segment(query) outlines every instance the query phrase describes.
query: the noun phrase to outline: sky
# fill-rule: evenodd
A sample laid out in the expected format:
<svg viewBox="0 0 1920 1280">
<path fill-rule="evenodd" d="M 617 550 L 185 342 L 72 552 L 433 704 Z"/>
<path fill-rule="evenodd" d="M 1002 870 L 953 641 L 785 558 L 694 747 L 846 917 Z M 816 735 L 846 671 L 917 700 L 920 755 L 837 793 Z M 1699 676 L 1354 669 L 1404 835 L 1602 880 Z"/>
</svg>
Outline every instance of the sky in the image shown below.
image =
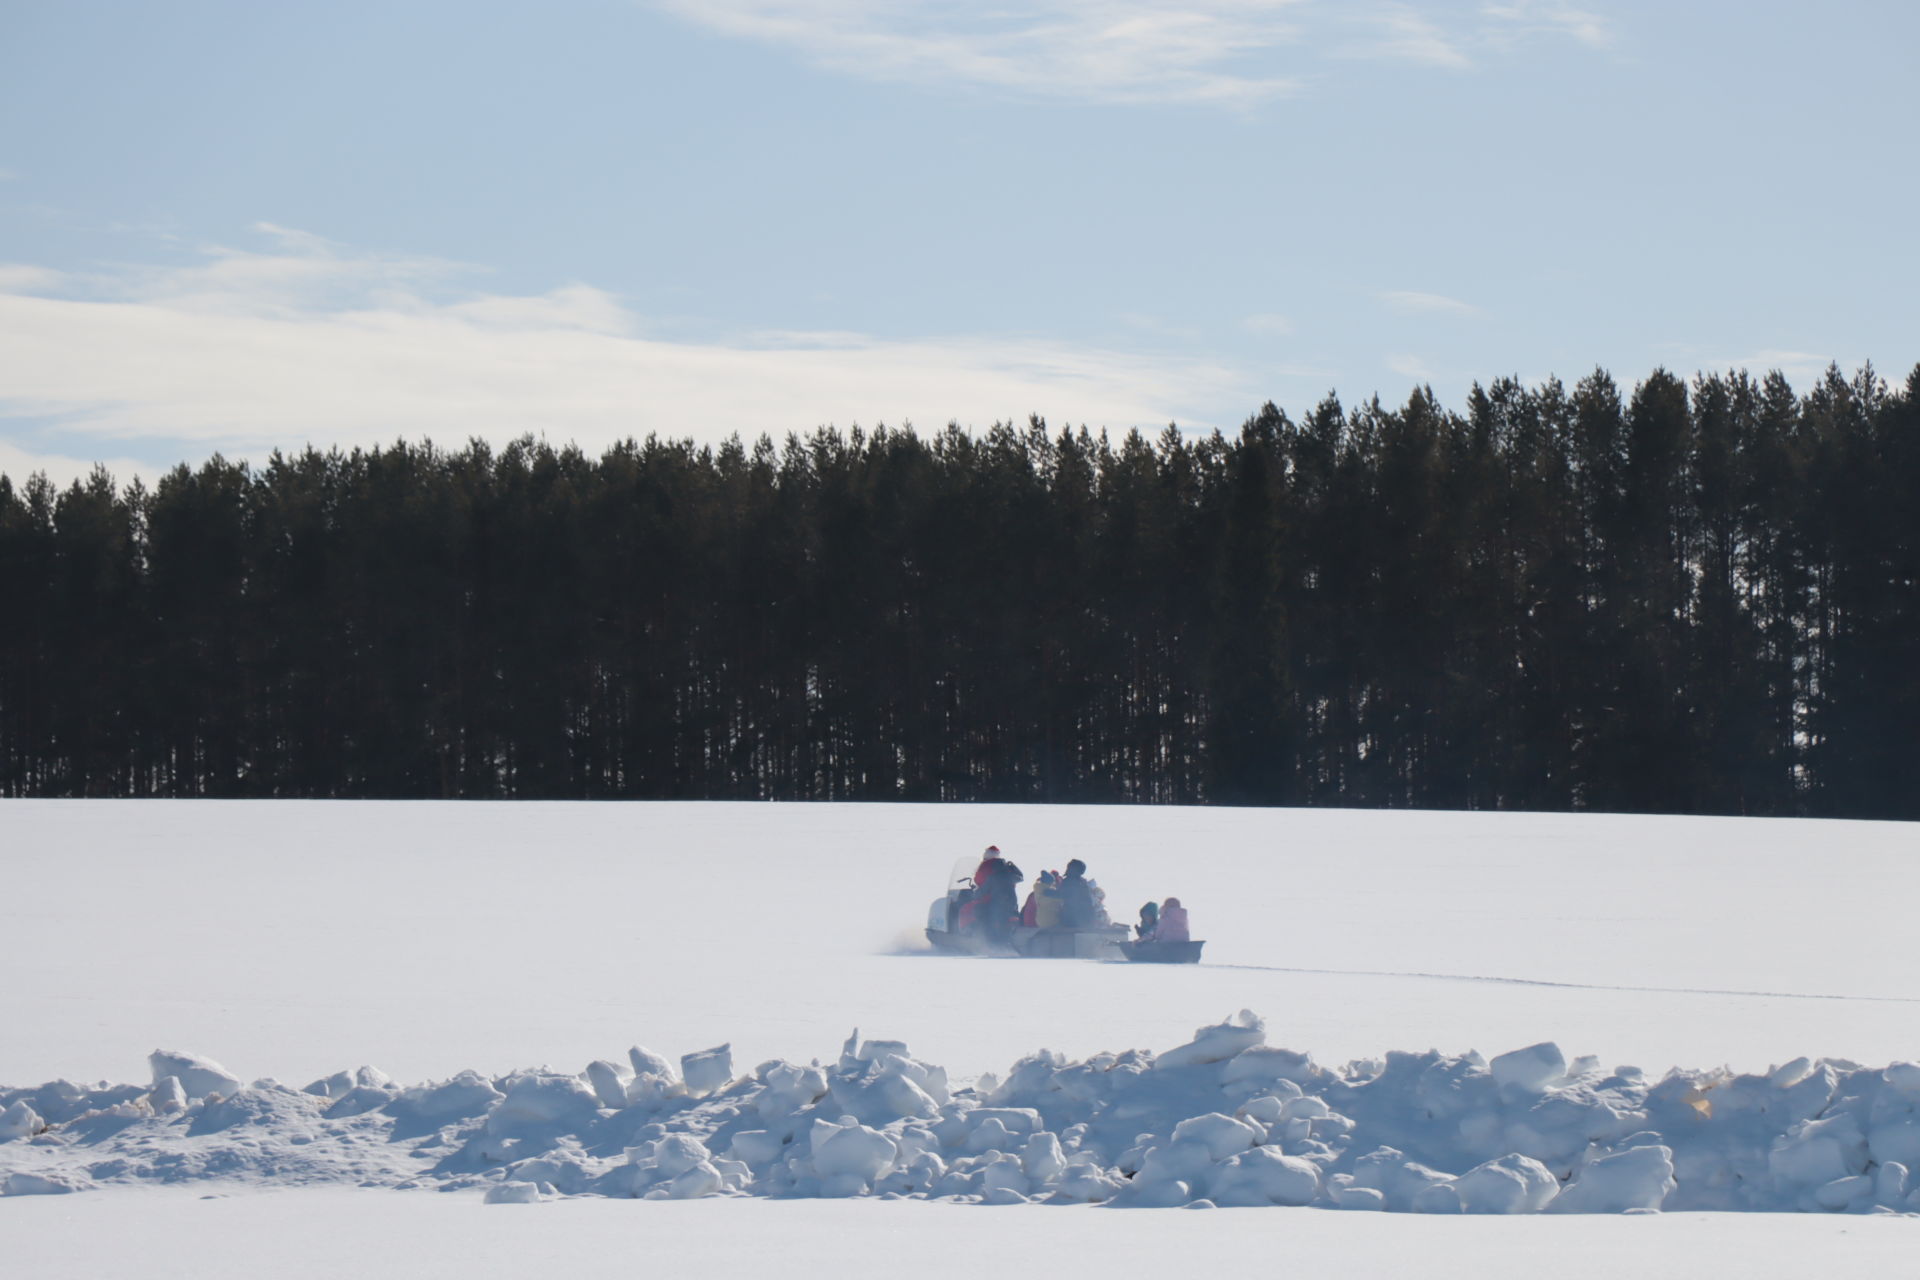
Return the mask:
<svg viewBox="0 0 1920 1280">
<path fill-rule="evenodd" d="M 1604 366 L 1629 386 L 1653 370 L 1776 369 L 1802 384 L 1832 361 L 1900 379 L 1920 358 L 1912 123 L 1920 117 L 1920 7 L 1903 0 L 1403 0 L 545 0 L 341 0 L 297 6 L 238 0 L 9 0 L 0 7 L 0 473 L 70 479 L 103 462 L 122 480 L 220 454 L 259 461 L 273 450 L 539 435 L 595 452 L 626 436 L 782 438 L 823 425 L 985 426 L 1038 414 L 1057 427 L 1232 430 L 1269 398 L 1298 416 L 1328 394 L 1399 402 L 1421 384 L 1457 407 L 1475 380 L 1577 378 Z"/>
</svg>

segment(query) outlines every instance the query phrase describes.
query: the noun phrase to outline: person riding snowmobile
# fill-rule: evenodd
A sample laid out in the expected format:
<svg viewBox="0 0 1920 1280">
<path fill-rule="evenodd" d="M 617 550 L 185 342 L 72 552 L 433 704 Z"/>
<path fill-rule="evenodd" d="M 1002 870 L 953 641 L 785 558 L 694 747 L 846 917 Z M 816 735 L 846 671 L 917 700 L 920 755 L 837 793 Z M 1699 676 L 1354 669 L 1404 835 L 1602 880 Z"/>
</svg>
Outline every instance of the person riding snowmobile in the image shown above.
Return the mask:
<svg viewBox="0 0 1920 1280">
<path fill-rule="evenodd" d="M 1020 913 L 1016 886 L 1024 877 L 1017 866 L 1003 857 L 997 846 L 990 846 L 975 874 L 975 894 L 972 902 L 971 923 L 992 938 L 1003 940 L 1009 936 Z"/>
<path fill-rule="evenodd" d="M 1061 904 L 1060 923 L 1065 928 L 1079 930 L 1093 927 L 1097 924 L 1098 910 L 1093 885 L 1086 878 L 1086 864 L 1077 858 L 1069 862 L 1058 892 Z"/>
<path fill-rule="evenodd" d="M 1059 890 L 1062 878 L 1059 872 L 1050 870 L 1041 873 L 1037 881 L 1035 897 L 1035 918 L 1033 922 L 1040 929 L 1051 929 L 1059 927 L 1061 920 L 1062 901 Z"/>
<path fill-rule="evenodd" d="M 1169 897 L 1160 909 L 1155 939 L 1162 942 L 1186 942 L 1190 940 L 1190 935 L 1187 910 L 1182 907 L 1178 898 Z"/>
</svg>

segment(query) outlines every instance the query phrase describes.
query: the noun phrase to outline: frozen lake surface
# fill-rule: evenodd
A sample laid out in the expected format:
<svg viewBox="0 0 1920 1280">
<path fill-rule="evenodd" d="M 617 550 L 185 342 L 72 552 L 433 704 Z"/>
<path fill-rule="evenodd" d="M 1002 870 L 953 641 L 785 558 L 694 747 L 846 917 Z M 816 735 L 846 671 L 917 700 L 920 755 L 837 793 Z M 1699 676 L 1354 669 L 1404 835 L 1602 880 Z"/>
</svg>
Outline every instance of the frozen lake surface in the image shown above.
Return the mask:
<svg viewBox="0 0 1920 1280">
<path fill-rule="evenodd" d="M 0 1082 L 142 1077 L 149 1049 L 181 1045 L 216 1057 L 241 1076 L 305 1080 L 363 1062 L 407 1080 L 550 1063 L 572 1070 L 638 1040 L 670 1056 L 730 1040 L 738 1062 L 832 1055 L 851 1028 L 898 1039 L 963 1078 L 1045 1047 L 1079 1058 L 1104 1049 L 1169 1046 L 1242 1007 L 1267 1017 L 1273 1041 L 1332 1062 L 1399 1049 L 1499 1052 L 1545 1039 L 1612 1064 L 1764 1067 L 1805 1054 L 1881 1062 L 1919 1054 L 1920 990 L 1910 957 L 1912 903 L 1920 899 L 1920 828 L 1902 824 L 1593 816 L 1080 807 L 0 801 L 0 972 L 31 977 L 0 988 Z M 925 954 L 920 929 L 951 864 L 991 842 L 1031 874 L 1082 857 L 1123 920 L 1148 898 L 1182 897 L 1207 948 L 1200 968 L 946 958 Z"/>
<path fill-rule="evenodd" d="M 730 1041 L 739 1071 L 768 1058 L 833 1060 L 850 1030 L 902 1041 L 961 1083 L 1045 1047 L 1075 1059 L 1131 1047 L 1164 1051 L 1241 1007 L 1265 1016 L 1268 1040 L 1331 1065 L 1399 1050 L 1497 1053 L 1543 1041 L 1657 1075 L 1672 1065 L 1760 1072 L 1803 1055 L 1881 1064 L 1920 1057 L 1906 936 L 1920 873 L 1911 825 L 1584 816 L 1068 807 L 90 802 L 0 803 L 0 1087 L 54 1079 L 145 1081 L 148 1050 L 181 1047 L 216 1057 L 240 1077 L 304 1082 L 367 1062 L 405 1083 L 548 1064 L 570 1074 L 639 1042 L 671 1057 Z M 1013 1243 L 1128 1269 L 1159 1255 L 1237 1266 L 1255 1257 L 1359 1274 L 1559 1273 L 1696 1274 L 1704 1258 L 1750 1257 L 1745 1274 L 1785 1274 L 1852 1249 L 1865 1261 L 1910 1246 L 1910 1220 L 1729 1215 L 1479 1222 L 1264 1210 L 1184 1214 L 806 1202 L 651 1205 L 644 1234 L 613 1200 L 482 1211 L 478 1197 L 310 1190 L 206 1201 L 148 1189 L 10 1201 L 8 1210 L 74 1246 L 28 1255 L 34 1277 L 113 1271 L 114 1221 L 150 1240 L 159 1274 L 337 1274 L 343 1247 L 358 1271 L 407 1275 L 406 1242 L 450 1237 L 459 1276 L 562 1257 L 684 1250 L 689 1275 L 762 1270 L 748 1238 L 761 1227 L 828 1258 L 850 1223 L 878 1250 L 841 1263 L 841 1274 L 970 1274 L 981 1212 Z M 928 955 L 918 931 L 950 865 L 992 842 L 1031 874 L 1082 857 L 1123 920 L 1146 898 L 1182 897 L 1208 950 L 1201 967 L 967 959 Z M 358 1240 L 286 1255 L 280 1241 L 342 1232 Z M 194 1239 L 223 1242 L 196 1262 Z"/>
</svg>

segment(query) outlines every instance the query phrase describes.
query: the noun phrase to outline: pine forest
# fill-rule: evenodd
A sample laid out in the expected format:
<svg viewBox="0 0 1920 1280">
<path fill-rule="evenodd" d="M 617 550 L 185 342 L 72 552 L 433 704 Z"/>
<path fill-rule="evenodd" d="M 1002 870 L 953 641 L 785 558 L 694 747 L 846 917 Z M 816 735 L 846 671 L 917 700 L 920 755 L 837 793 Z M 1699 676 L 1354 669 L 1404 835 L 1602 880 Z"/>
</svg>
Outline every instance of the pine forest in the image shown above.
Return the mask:
<svg viewBox="0 0 1920 1280">
<path fill-rule="evenodd" d="M 1327 400 L 1299 419 L 1266 405 L 1235 433 L 1099 434 L 1032 421 L 980 431 L 839 430 L 710 448 L 656 436 L 592 456 L 527 437 L 502 449 L 417 444 L 206 463 L 121 487 L 104 470 L 60 492 L 41 476 L 0 478 L 0 796 L 592 798 L 1128 802 L 1920 817 L 1920 371 L 1891 389 L 1868 368 L 1796 391 L 1782 376 L 1653 374 L 1629 390 L 1599 371 L 1573 386 L 1494 381 L 1455 409 L 1422 390 L 1398 407 Z"/>
</svg>

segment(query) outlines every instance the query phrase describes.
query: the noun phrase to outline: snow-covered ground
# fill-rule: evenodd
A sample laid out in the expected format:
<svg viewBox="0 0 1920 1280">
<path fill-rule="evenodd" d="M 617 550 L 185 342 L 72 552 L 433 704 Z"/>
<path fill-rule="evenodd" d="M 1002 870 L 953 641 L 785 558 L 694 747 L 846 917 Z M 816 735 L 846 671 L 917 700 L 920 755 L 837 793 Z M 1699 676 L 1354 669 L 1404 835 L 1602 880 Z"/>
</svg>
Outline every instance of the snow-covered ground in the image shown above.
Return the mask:
<svg viewBox="0 0 1920 1280">
<path fill-rule="evenodd" d="M 1829 1276 L 1896 1277 L 1910 1273 L 1919 1225 L 1913 1219 L 1709 1214 L 1472 1219 L 1286 1210 L 1114 1212 L 1084 1208 L 983 1209 L 908 1202 L 711 1200 L 663 1203 L 574 1199 L 528 1208 L 487 1207 L 478 1198 L 348 1190 L 225 1195 L 212 1199 L 161 1189 L 0 1201 L 6 1275 L 26 1280 L 136 1276 L 144 1280 L 520 1280 L 628 1280 L 643 1275 L 688 1280 L 976 1280 L 991 1275 L 1209 1278 L 1270 1275 L 1367 1280 L 1623 1280 L 1798 1280 Z"/>
<path fill-rule="evenodd" d="M 406 1085 L 547 1064 L 568 1076 L 641 1043 L 670 1058 L 729 1042 L 737 1076 L 770 1058 L 835 1067 L 848 1032 L 905 1042 L 915 1072 L 937 1063 L 956 1092 L 987 1071 L 1016 1110 L 1008 1067 L 1040 1048 L 1061 1055 L 1052 1072 L 1105 1051 L 1172 1049 L 1239 1008 L 1265 1016 L 1267 1044 L 1310 1053 L 1324 1073 L 1304 1083 L 1362 1141 L 1407 1141 L 1415 1094 L 1397 1111 L 1354 1091 L 1379 1072 L 1342 1063 L 1434 1048 L 1439 1058 L 1395 1063 L 1477 1080 L 1475 1142 L 1502 1145 L 1521 1108 L 1473 1060 L 1548 1041 L 1597 1063 L 1526 1087 L 1636 1119 L 1668 1066 L 1761 1074 L 1799 1057 L 1855 1060 L 1832 1069 L 1865 1140 L 1906 1098 L 1877 1069 L 1920 1056 L 1907 937 L 1920 871 L 1910 825 L 1618 817 L 1021 807 L 0 802 L 0 1090 L 54 1079 L 152 1083 L 147 1053 L 159 1045 L 210 1054 L 241 1078 L 306 1082 L 369 1063 Z M 8 1213 L 50 1223 L 195 1219 L 235 1225 L 235 1274 L 294 1221 L 369 1222 L 363 1234 L 456 1231 L 443 1200 L 477 1208 L 480 1197 L 358 1193 L 260 1193 L 291 1169 L 344 1168 L 346 1179 L 391 1184 L 392 1120 L 384 1109 L 319 1122 L 321 1098 L 291 1093 L 242 1117 L 173 1119 L 175 1130 L 311 1129 L 306 1160 L 191 1163 L 137 1140 L 158 1118 L 100 1137 L 89 1155 L 127 1161 L 127 1179 L 222 1170 L 252 1195 L 207 1203 L 152 1189 L 7 1202 Z M 1287 1246 L 1363 1275 L 1517 1263 L 1534 1250 L 1621 1259 L 1701 1248 L 1778 1263 L 1909 1241 L 1909 1221 L 1714 1215 L 1706 1228 L 1562 1219 L 1503 1230 L 1311 1211 L 1284 1215 Z M 941 958 L 925 953 L 918 928 L 951 863 L 993 841 L 1031 873 L 1083 857 L 1121 919 L 1149 897 L 1181 896 L 1209 947 L 1199 968 Z M 647 1249 L 669 1238 L 751 1262 L 726 1212 L 827 1249 L 848 1228 L 900 1234 L 930 1274 L 955 1273 L 981 1224 L 942 1205 L 724 1202 L 650 1207 Z M 1177 1246 L 1223 1258 L 1280 1228 L 1267 1213 L 1129 1214 L 1031 1209 L 991 1229 L 1126 1265 Z M 612 1200 L 533 1209 L 540 1227 L 484 1227 L 549 1254 L 630 1230 Z M 637 1126 L 585 1174 L 659 1189 L 676 1159 Z M 1330 1136 L 1251 1098 L 1242 1079 L 1221 1103 L 1277 1152 Z M 1740 1142 L 1771 1143 L 1790 1125 L 1795 1071 L 1741 1087 L 1756 1119 Z M 1229 1175 L 1210 1166 L 1179 1181 L 1228 1202 L 1288 1182 L 1282 1171 Z M 1806 1139 L 1776 1200 L 1784 1206 L 1834 1180 Z M 525 1138 L 476 1112 L 454 1146 L 484 1164 L 483 1141 Z M 752 1173 L 763 1188 L 817 1171 L 770 1154 Z M 28 1275 L 98 1274 L 67 1251 Z M 26 1168 L 18 1140 L 0 1144 L 0 1174 Z M 1658 1145 L 1621 1131 L 1593 1152 Z M 1512 1169 L 1480 1180 L 1504 1191 L 1534 1175 Z M 1165 1131 L 1155 1177 L 1181 1172 Z M 1656 1132 L 1686 1176 L 1687 1140 Z M 1107 1174 L 1149 1153 L 1101 1152 Z M 1892 1191 L 1849 1183 L 1855 1208 Z M 1472 1141 L 1443 1152 L 1464 1172 Z"/>
</svg>

